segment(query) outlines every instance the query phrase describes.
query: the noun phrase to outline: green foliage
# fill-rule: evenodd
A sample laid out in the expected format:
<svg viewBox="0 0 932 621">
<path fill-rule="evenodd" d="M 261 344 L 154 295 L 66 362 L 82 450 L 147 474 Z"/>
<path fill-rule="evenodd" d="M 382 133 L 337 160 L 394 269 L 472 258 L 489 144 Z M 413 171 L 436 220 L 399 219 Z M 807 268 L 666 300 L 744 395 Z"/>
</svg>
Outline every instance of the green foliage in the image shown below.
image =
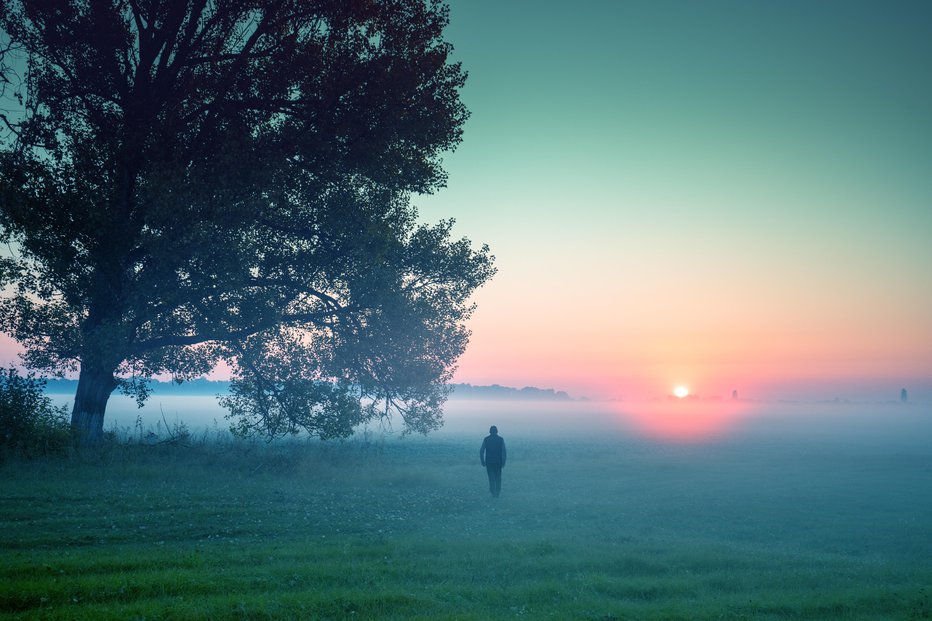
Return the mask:
<svg viewBox="0 0 932 621">
<path fill-rule="evenodd" d="M 458 145 L 468 113 L 458 97 L 466 77 L 443 37 L 449 11 L 441 2 L 417 0 L 202 2 L 111 2 L 0 0 L 0 85 L 0 241 L 10 242 L 16 253 L 0 261 L 0 328 L 23 344 L 28 366 L 54 372 L 81 368 L 75 406 L 76 428 L 90 438 L 101 436 L 107 397 L 116 387 L 142 401 L 147 397 L 145 378 L 165 372 L 181 380 L 200 376 L 225 361 L 241 386 L 230 403 L 240 428 L 274 436 L 301 428 L 328 437 L 345 435 L 356 421 L 399 412 L 407 430 L 425 432 L 439 425 L 446 381 L 467 343 L 471 293 L 494 274 L 489 250 L 452 237 L 452 222 L 422 225 L 410 197 L 443 187 L 442 154 Z"/>
<path fill-rule="evenodd" d="M 50 399 L 43 394 L 44 381 L 36 378 L 32 373 L 22 376 L 15 368 L 0 369 L 0 455 L 16 455 L 28 457 L 65 453 L 70 445 L 70 427 L 67 420 L 65 407 L 54 407 Z"/>
</svg>

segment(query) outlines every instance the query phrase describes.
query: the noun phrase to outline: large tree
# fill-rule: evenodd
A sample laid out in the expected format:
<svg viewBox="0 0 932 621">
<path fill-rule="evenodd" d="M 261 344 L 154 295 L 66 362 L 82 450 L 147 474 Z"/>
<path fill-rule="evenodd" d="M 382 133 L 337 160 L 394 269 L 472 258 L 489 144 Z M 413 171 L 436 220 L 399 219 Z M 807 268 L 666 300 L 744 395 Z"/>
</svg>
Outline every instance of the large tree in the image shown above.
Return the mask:
<svg viewBox="0 0 932 621">
<path fill-rule="evenodd" d="M 101 438 L 107 398 L 117 387 L 143 401 L 148 377 L 167 373 L 180 380 L 199 376 L 223 361 L 233 369 L 232 393 L 225 400 L 240 430 L 277 435 L 303 429 L 323 437 L 344 436 L 365 419 L 401 413 L 406 430 L 426 432 L 440 425 L 445 384 L 468 339 L 469 295 L 495 272 L 488 249 L 451 236 L 451 221 L 422 225 L 409 198 L 444 185 L 441 155 L 458 145 L 467 112 L 457 95 L 466 77 L 442 36 L 449 12 L 438 0 L 0 0 L 0 123 L 0 233 L 10 249 L 0 264 L 0 328 L 21 342 L 29 367 L 55 373 L 80 372 L 71 425 L 87 442 Z"/>
</svg>

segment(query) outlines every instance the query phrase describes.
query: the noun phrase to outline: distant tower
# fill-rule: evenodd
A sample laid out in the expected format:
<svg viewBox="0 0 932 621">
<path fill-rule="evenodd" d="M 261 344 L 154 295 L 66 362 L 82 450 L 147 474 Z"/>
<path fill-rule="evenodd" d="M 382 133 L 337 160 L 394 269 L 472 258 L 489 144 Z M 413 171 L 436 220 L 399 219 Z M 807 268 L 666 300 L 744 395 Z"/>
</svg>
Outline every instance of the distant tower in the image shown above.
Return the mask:
<svg viewBox="0 0 932 621">
<path fill-rule="evenodd" d="M 738 392 L 736 389 L 732 391 L 732 395 L 731 396 L 732 400 L 737 400 L 738 398 Z"/>
<path fill-rule="evenodd" d="M 900 395 L 900 399 L 903 403 L 907 402 L 908 398 L 907 389 L 905 388 L 904 387 L 901 391 Z"/>
</svg>

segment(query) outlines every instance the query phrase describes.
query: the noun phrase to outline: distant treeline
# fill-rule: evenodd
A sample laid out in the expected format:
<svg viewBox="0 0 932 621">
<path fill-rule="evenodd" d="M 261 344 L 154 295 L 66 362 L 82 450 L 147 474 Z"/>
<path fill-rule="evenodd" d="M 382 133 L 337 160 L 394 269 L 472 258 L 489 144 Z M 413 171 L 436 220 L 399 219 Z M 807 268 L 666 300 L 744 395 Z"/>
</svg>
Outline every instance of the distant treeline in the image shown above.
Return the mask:
<svg viewBox="0 0 932 621">
<path fill-rule="evenodd" d="M 572 397 L 565 392 L 533 387 L 516 388 L 503 386 L 496 384 L 489 386 L 476 386 L 466 383 L 452 385 L 451 399 L 490 400 L 559 401 L 573 401 Z M 167 396 L 211 396 L 228 394 L 230 382 L 226 381 L 215 381 L 204 379 L 198 379 L 179 383 L 174 382 L 152 381 L 149 386 L 153 394 Z M 77 379 L 48 379 L 45 389 L 46 394 L 73 395 L 77 387 Z"/>
<path fill-rule="evenodd" d="M 451 398 L 458 399 L 499 400 L 523 400 L 546 401 L 570 401 L 574 400 L 565 392 L 552 389 L 544 389 L 533 387 L 525 387 L 520 389 L 494 384 L 490 386 L 477 386 L 465 384 L 454 384 Z"/>
</svg>

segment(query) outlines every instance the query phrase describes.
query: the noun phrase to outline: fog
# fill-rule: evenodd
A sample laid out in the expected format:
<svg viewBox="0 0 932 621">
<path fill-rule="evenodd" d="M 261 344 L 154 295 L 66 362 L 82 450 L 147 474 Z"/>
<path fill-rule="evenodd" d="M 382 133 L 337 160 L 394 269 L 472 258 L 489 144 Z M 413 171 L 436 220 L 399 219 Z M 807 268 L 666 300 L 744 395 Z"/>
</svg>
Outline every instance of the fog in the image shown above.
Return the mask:
<svg viewBox="0 0 932 621">
<path fill-rule="evenodd" d="M 753 594 L 789 611 L 804 597 L 814 606 L 836 605 L 837 615 L 804 612 L 779 618 L 887 618 L 882 616 L 844 616 L 865 606 L 870 610 L 927 610 L 922 589 L 932 572 L 932 407 L 919 403 L 797 403 L 666 401 L 641 403 L 537 402 L 453 400 L 447 404 L 445 427 L 426 437 L 369 427 L 346 443 L 311 441 L 308 463 L 274 480 L 275 490 L 290 488 L 304 517 L 307 507 L 328 506 L 340 498 L 353 507 L 352 511 L 321 514 L 310 526 L 301 521 L 297 526 L 329 540 L 351 536 L 369 543 L 411 535 L 445 550 L 456 541 L 489 549 L 531 550 L 525 571 L 545 552 L 559 576 L 568 576 L 587 563 L 598 563 L 598 580 L 627 592 L 642 579 L 648 592 L 690 599 L 700 593 L 715 605 L 744 606 Z M 154 397 L 141 411 L 126 397 L 113 397 L 106 428 L 134 436 L 137 422 L 163 436 L 165 424 L 185 423 L 193 434 L 228 426 L 214 397 Z M 479 445 L 493 423 L 508 443 L 500 498 L 490 498 L 485 471 L 479 465 Z M 279 510 L 289 496 L 276 491 L 269 502 Z M 513 588 L 518 578 L 497 578 Z M 231 514 L 230 521 L 242 525 L 243 517 Z M 202 477 L 195 468 L 185 480 Z"/>
<path fill-rule="evenodd" d="M 882 445 L 913 444 L 929 447 L 932 442 L 932 407 L 910 404 L 705 402 L 581 403 L 481 403 L 452 401 L 447 406 L 443 433 L 456 434 L 476 433 L 491 424 L 510 429 L 511 435 L 526 437 L 548 436 L 607 439 L 637 439 L 658 443 L 689 444 L 742 444 L 748 441 L 777 443 L 812 442 L 852 442 Z"/>
<path fill-rule="evenodd" d="M 493 423 L 507 442 L 508 456 L 503 495 L 535 496 L 555 492 L 579 503 L 604 502 L 606 510 L 630 511 L 629 502 L 656 513 L 641 520 L 680 533 L 687 531 L 734 541 L 744 529 L 759 540 L 770 527 L 809 548 L 808 537 L 840 538 L 848 551 L 864 546 L 875 528 L 886 528 L 886 553 L 902 553 L 911 559 L 932 558 L 932 407 L 924 403 L 800 403 L 661 401 L 640 403 L 550 402 L 451 400 L 446 406 L 444 427 L 428 436 L 409 435 L 375 424 L 358 430 L 355 442 L 378 441 L 385 451 L 408 455 L 405 463 L 425 471 L 464 466 L 476 494 L 482 496 L 484 475 L 478 468 L 478 448 Z M 130 397 L 113 397 L 106 428 L 128 436 L 150 431 L 167 438 L 166 429 L 183 421 L 192 434 L 209 438 L 229 427 L 215 397 L 156 396 L 141 410 Z"/>
<path fill-rule="evenodd" d="M 443 427 L 426 438 L 482 438 L 490 425 L 497 425 L 504 436 L 516 439 L 570 439 L 576 441 L 636 441 L 660 445 L 687 445 L 744 446 L 750 444 L 765 444 L 773 446 L 816 445 L 857 447 L 870 452 L 909 449 L 932 457 L 932 405 L 923 403 L 849 403 L 845 402 L 791 403 L 742 401 L 550 402 L 460 400 L 452 399 L 446 405 Z M 144 430 L 157 432 L 165 426 L 183 422 L 192 433 L 228 428 L 224 410 L 213 396 L 154 396 L 139 410 L 132 398 L 116 395 L 110 399 L 105 426 L 110 431 L 135 432 L 140 424 Z M 377 422 L 359 430 L 401 440 L 400 421 L 385 428 Z M 56 404 L 71 406 L 71 396 L 51 395 Z M 417 441 L 418 437 L 407 436 L 403 441 Z"/>
</svg>

